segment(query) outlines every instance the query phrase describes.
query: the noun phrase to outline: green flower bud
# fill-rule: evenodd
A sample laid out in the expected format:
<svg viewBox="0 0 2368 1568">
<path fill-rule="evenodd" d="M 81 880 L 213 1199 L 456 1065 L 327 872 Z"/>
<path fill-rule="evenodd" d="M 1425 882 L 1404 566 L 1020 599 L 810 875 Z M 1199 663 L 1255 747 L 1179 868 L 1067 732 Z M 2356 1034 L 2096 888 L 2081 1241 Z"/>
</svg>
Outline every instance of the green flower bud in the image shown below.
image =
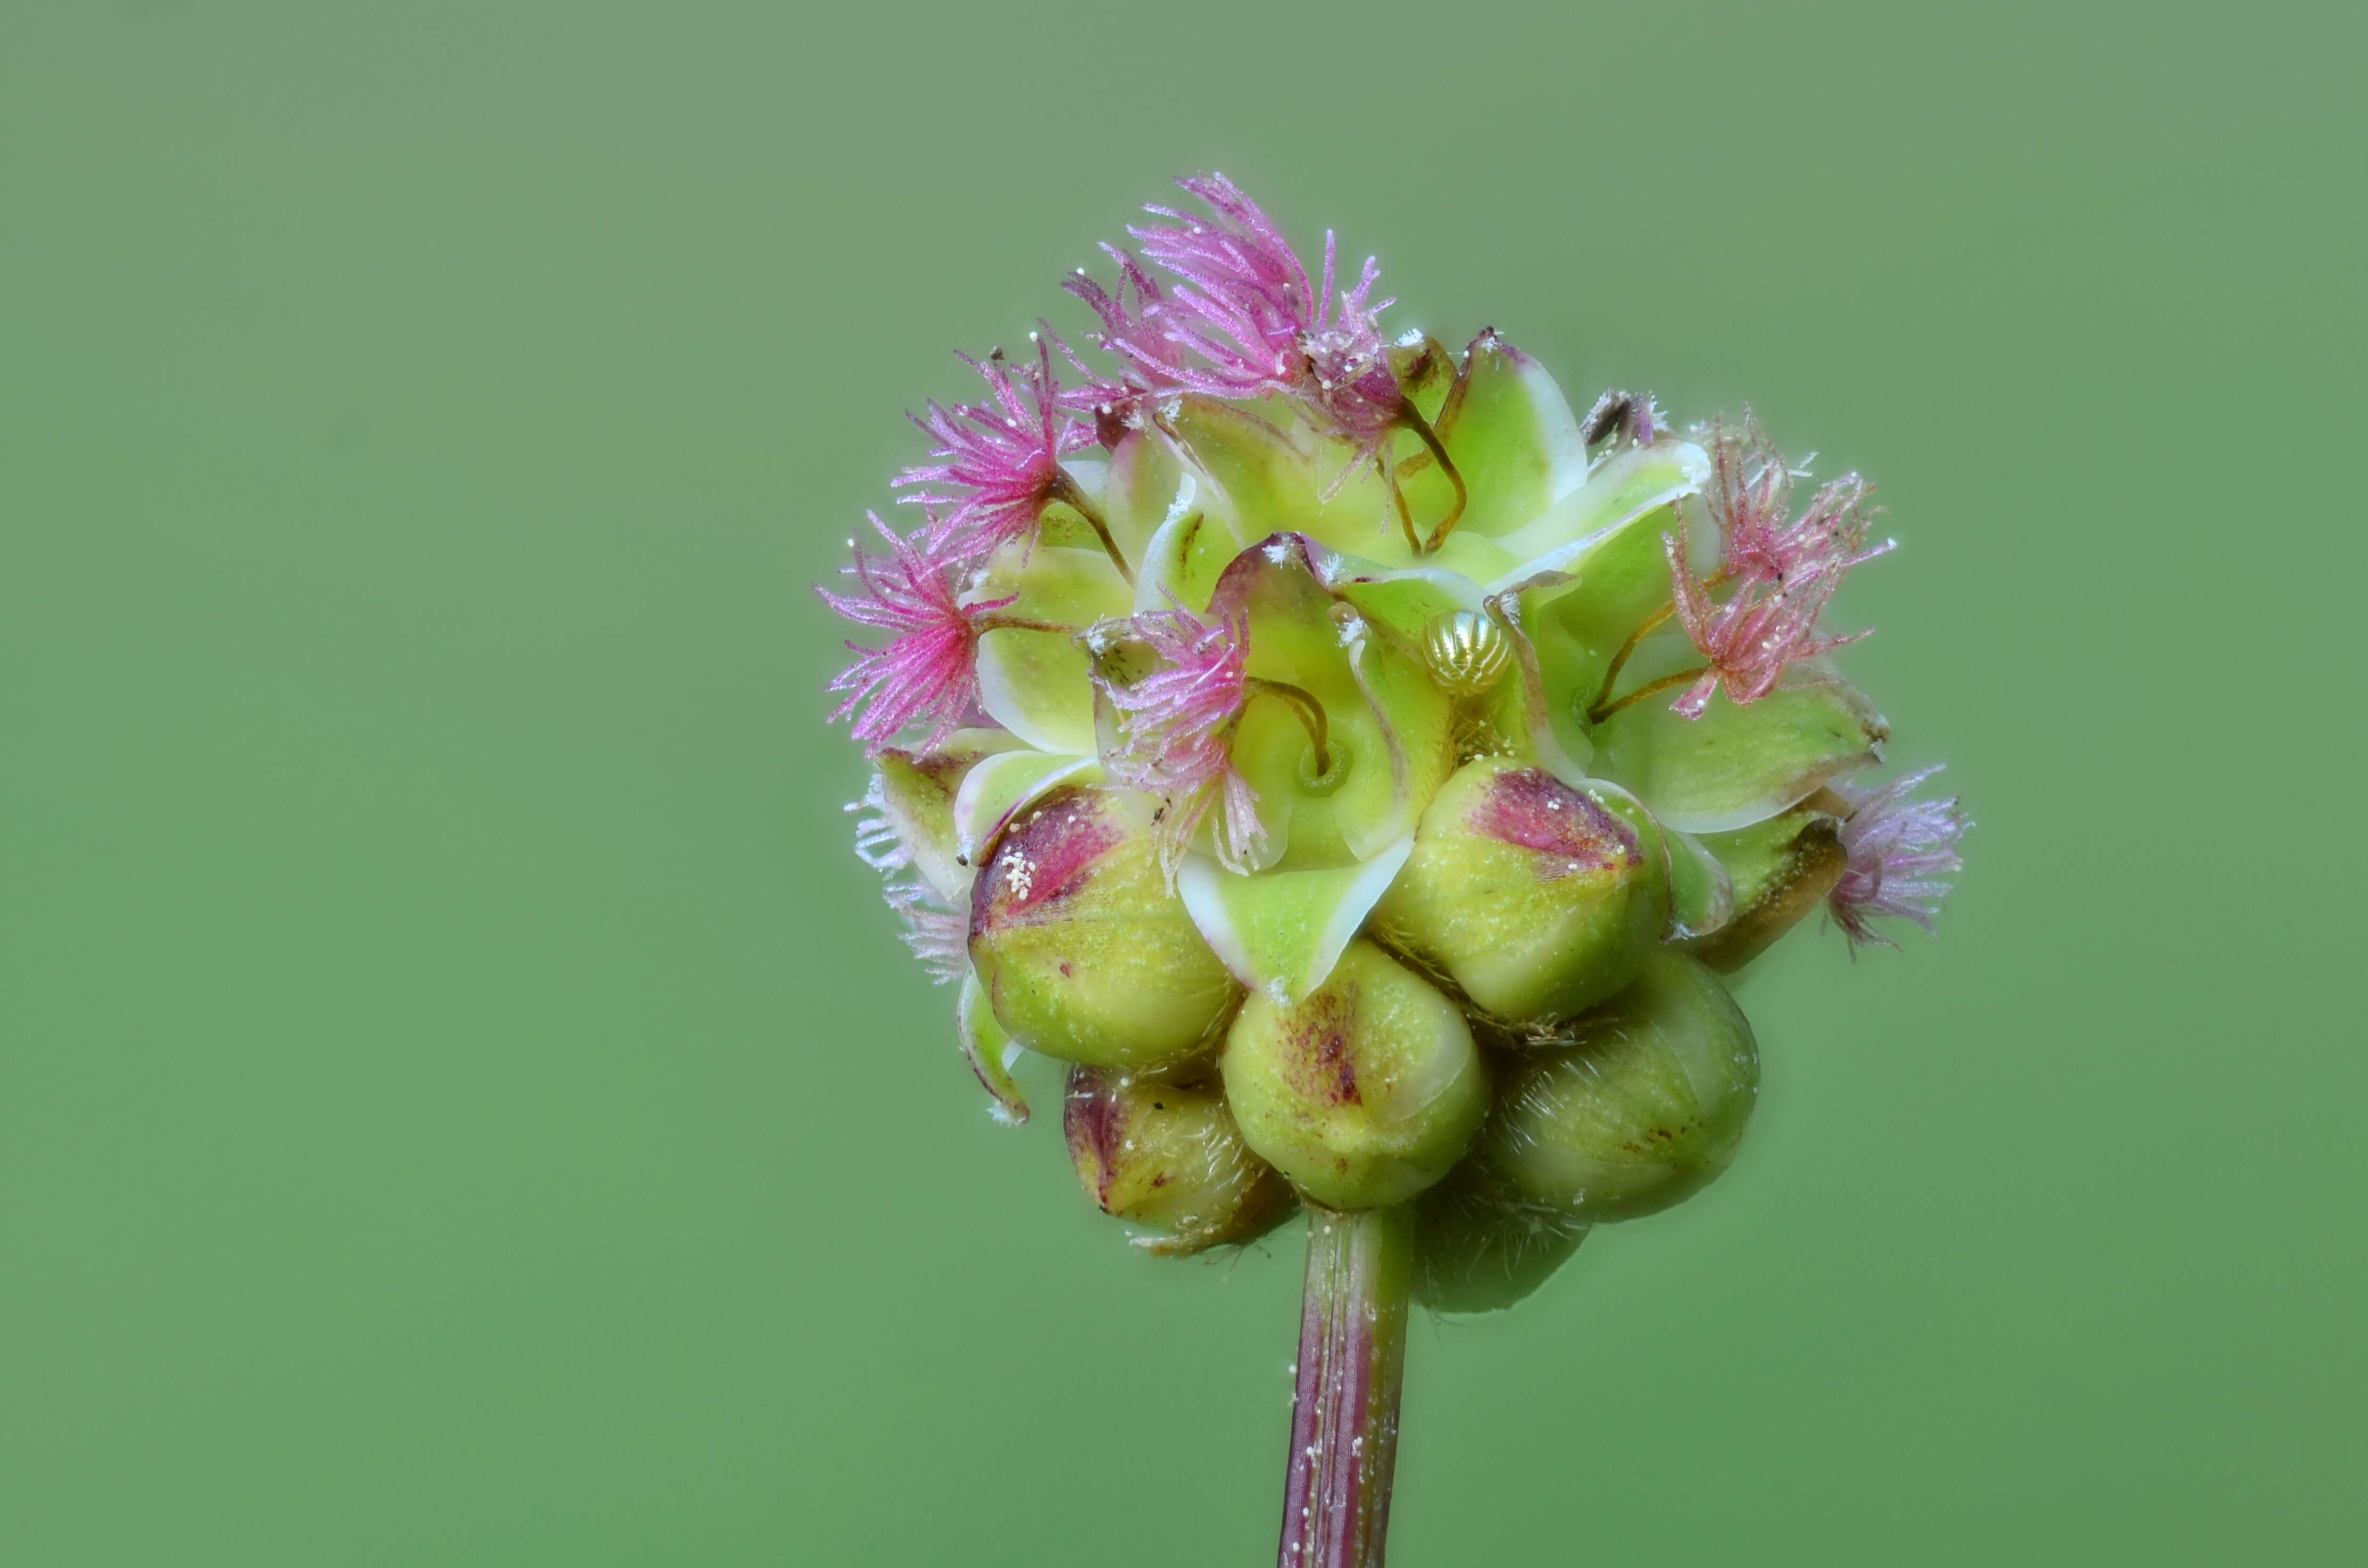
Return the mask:
<svg viewBox="0 0 2368 1568">
<path fill-rule="evenodd" d="M 1483 757 L 1465 765 L 1443 786 L 1421 818 L 1409 862 L 1376 908 L 1377 930 L 1409 955 L 1452 978 L 1479 1008 L 1508 1023 L 1535 1026 L 1570 1017 L 1616 994 L 1633 979 L 1663 923 L 1663 878 L 1629 824 L 1541 768 L 1501 757 Z"/>
<path fill-rule="evenodd" d="M 1469 1158 L 1446 1178 L 1425 1193 L 1417 1202 L 1419 1256 L 1416 1283 L 1417 1297 L 1438 1312 L 1471 1313 L 1506 1310 L 1534 1292 L 1576 1252 L 1591 1227 L 1563 1211 L 1523 1200 L 1485 1158 Z"/>
<path fill-rule="evenodd" d="M 1293 1207 L 1290 1187 L 1270 1166 L 1249 1152 L 1233 1120 L 1213 1072 L 1190 1068 L 1163 1075 L 1140 1075 L 1079 1065 L 1070 1069 L 1064 1119 L 1068 1153 L 1086 1192 L 1106 1214 L 1153 1229 L 1134 1243 L 1157 1256 L 1186 1256 L 1215 1245 L 1249 1241 L 1280 1222 Z"/>
<path fill-rule="evenodd" d="M 1703 835 L 1702 842 L 1727 869 L 1734 885 L 1736 913 L 1726 926 L 1688 944 L 1686 949 L 1718 971 L 1730 974 L 1748 963 L 1799 921 L 1820 907 L 1848 867 L 1849 858 L 1839 833 L 1850 807 L 1824 790 L 1804 806 L 1736 832 Z"/>
<path fill-rule="evenodd" d="M 970 952 L 996 1018 L 1021 1044 L 1055 1058 L 1109 1067 L 1144 1068 L 1188 1059 L 1212 1043 L 1240 992 L 1167 882 L 1141 798 L 1090 787 L 1058 791 L 1020 817 L 1002 837 L 972 889 Z"/>
<path fill-rule="evenodd" d="M 1650 957 L 1639 980 L 1618 998 L 1573 1025 L 1566 1044 L 1522 1054 L 1480 1140 L 1480 1153 L 1521 1199 L 1555 1209 L 1575 1221 L 1604 1222 L 1637 1217 L 1672 1206 L 1703 1187 L 1731 1162 L 1758 1095 L 1758 1054 L 1749 1026 L 1719 981 L 1696 960 L 1665 949 Z"/>
<path fill-rule="evenodd" d="M 1487 1112 L 1487 1076 L 1468 1025 L 1454 1002 L 1365 940 L 1350 944 L 1324 984 L 1301 1003 L 1288 1005 L 1258 993 L 1247 998 L 1228 1034 L 1221 1062 L 1228 1098 L 1247 1142 L 1312 1200 L 1335 1209 L 1379 1208 L 1404 1202 L 1435 1182 L 1460 1158 Z"/>
</svg>

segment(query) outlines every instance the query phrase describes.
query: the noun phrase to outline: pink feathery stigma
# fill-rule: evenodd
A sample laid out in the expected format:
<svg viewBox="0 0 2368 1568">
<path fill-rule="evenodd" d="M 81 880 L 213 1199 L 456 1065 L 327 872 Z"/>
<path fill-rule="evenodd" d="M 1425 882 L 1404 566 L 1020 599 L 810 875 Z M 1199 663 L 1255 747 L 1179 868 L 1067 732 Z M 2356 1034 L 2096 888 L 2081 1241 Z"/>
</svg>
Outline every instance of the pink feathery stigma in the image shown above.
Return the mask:
<svg viewBox="0 0 2368 1568">
<path fill-rule="evenodd" d="M 1235 617 L 1205 623 L 1177 603 L 1168 609 L 1144 612 L 1109 629 L 1141 642 L 1159 660 L 1159 668 L 1127 685 L 1096 672 L 1095 681 L 1120 718 L 1120 744 L 1104 760 L 1110 776 L 1129 787 L 1166 798 L 1168 806 L 1160 824 L 1163 854 L 1171 869 L 1212 807 L 1220 808 L 1215 835 L 1220 858 L 1238 869 L 1261 848 L 1265 835 L 1256 813 L 1256 794 L 1233 764 L 1229 744 L 1246 699 L 1247 622 Z"/>
<path fill-rule="evenodd" d="M 817 587 L 816 592 L 837 613 L 854 622 L 891 633 L 891 640 L 880 650 L 847 643 L 859 660 L 832 682 L 829 690 L 850 694 L 831 717 L 835 721 L 854 715 L 851 733 L 875 756 L 909 725 L 926 722 L 931 726 L 923 749 L 936 746 L 970 714 L 976 701 L 975 647 L 979 631 L 974 619 L 1011 604 L 1010 597 L 964 607 L 957 598 L 958 561 L 949 557 L 948 532 L 936 519 L 910 539 L 899 537 L 871 514 L 870 521 L 891 549 L 887 558 L 857 551 L 853 564 L 844 570 L 861 585 L 860 595 L 840 595 Z"/>
<path fill-rule="evenodd" d="M 907 927 L 900 937 L 937 983 L 957 983 L 968 971 L 968 920 L 962 915 L 939 907 L 930 892 L 919 884 L 892 883 L 883 888 L 884 900 Z"/>
<path fill-rule="evenodd" d="M 1880 509 L 1866 505 L 1873 491 L 1858 474 L 1850 473 L 1821 488 L 1799 519 L 1790 517 L 1793 471 L 1748 412 L 1742 431 L 1735 434 L 1714 426 L 1710 445 L 1713 468 L 1704 495 L 1722 539 L 1724 569 L 1729 575 L 1765 582 L 1793 582 L 1807 574 L 1839 574 L 1893 548 L 1893 541 L 1864 549 L 1867 529 Z"/>
<path fill-rule="evenodd" d="M 1722 684 L 1732 700 L 1744 705 L 1768 696 L 1790 665 L 1867 636 L 1867 632 L 1820 638 L 1816 622 L 1850 570 L 1891 550 L 1893 540 L 1865 548 L 1868 528 L 1879 509 L 1867 505 L 1873 491 L 1854 472 L 1823 486 L 1798 518 L 1790 517 L 1792 470 L 1749 419 L 1740 436 L 1713 434 L 1713 470 L 1706 497 L 1722 537 L 1723 561 L 1718 576 L 1706 585 L 1693 576 L 1681 536 L 1664 534 L 1677 615 L 1711 667 L 1672 705 L 1684 717 L 1698 718 Z M 1713 600 L 1710 590 L 1726 580 L 1736 585 L 1725 602 Z"/>
<path fill-rule="evenodd" d="M 1119 277 L 1116 290 L 1106 290 L 1080 267 L 1061 287 L 1093 310 L 1102 324 L 1092 339 L 1121 362 L 1118 381 L 1111 381 L 1081 360 L 1055 337 L 1054 341 L 1085 380 L 1083 384 L 1062 393 L 1067 407 L 1094 417 L 1097 434 L 1106 447 L 1114 447 L 1128 427 L 1140 427 L 1153 404 L 1183 388 L 1181 353 L 1150 322 L 1164 298 L 1157 283 L 1145 273 L 1131 253 L 1107 244 L 1101 247 L 1117 266 Z"/>
<path fill-rule="evenodd" d="M 1376 319 L 1392 301 L 1372 301 L 1379 264 L 1369 256 L 1357 285 L 1334 298 L 1337 243 L 1327 233 L 1321 280 L 1313 280 L 1280 230 L 1254 201 L 1221 174 L 1177 182 L 1209 209 L 1209 222 L 1161 206 L 1145 209 L 1166 223 L 1130 229 L 1146 258 L 1178 280 L 1165 292 L 1124 252 L 1110 251 L 1121 268 L 1115 294 L 1087 279 L 1068 285 L 1103 321 L 1098 341 L 1121 360 L 1136 397 L 1179 392 L 1240 399 L 1276 391 L 1296 399 L 1336 434 L 1375 448 L 1397 421 L 1404 402 Z"/>
<path fill-rule="evenodd" d="M 1852 813 L 1839 829 L 1839 840 L 1848 857 L 1847 869 L 1827 897 L 1830 913 L 1855 949 L 1870 943 L 1898 946 L 1869 924 L 1878 916 L 1907 918 L 1928 931 L 1952 885 L 1946 879 L 1963 866 L 1957 845 L 1972 824 L 1960 809 L 1958 799 L 1912 800 L 1908 796 L 1941 769 L 1935 766 L 1867 792 L 1837 783 L 1831 787 L 1852 807 Z"/>
<path fill-rule="evenodd" d="M 984 361 L 960 356 L 986 380 L 993 396 L 988 403 L 947 406 L 930 402 L 926 416 L 908 416 L 932 438 L 934 463 L 909 468 L 893 483 L 912 491 L 902 501 L 951 508 L 939 528 L 963 560 L 977 559 L 1013 539 L 1028 538 L 1044 506 L 1068 482 L 1060 460 L 1094 444 L 1092 428 L 1072 417 L 1053 369 L 1048 335 L 1037 334 L 1036 365 L 1016 366 L 997 354 Z"/>
<path fill-rule="evenodd" d="M 1690 568 L 1685 541 L 1680 535 L 1664 534 L 1664 543 L 1670 568 L 1676 613 L 1709 667 L 1671 706 L 1685 718 L 1698 719 L 1722 684 L 1732 701 L 1747 705 L 1768 696 L 1791 664 L 1857 641 L 1868 633 L 1820 638 L 1816 633 L 1816 621 L 1839 582 L 1839 573 L 1806 573 L 1792 584 L 1747 577 L 1724 603 L 1716 601 Z"/>
</svg>

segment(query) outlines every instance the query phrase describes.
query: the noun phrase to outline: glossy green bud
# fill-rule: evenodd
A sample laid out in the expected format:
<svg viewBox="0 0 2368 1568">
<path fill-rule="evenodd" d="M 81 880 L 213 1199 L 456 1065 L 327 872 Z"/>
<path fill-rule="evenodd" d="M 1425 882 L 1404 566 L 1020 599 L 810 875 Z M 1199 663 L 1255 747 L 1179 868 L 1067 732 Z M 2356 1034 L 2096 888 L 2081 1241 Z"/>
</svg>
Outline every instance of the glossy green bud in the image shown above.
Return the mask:
<svg viewBox="0 0 2368 1568">
<path fill-rule="evenodd" d="M 1724 974 L 1743 968 L 1802 919 L 1817 910 L 1848 868 L 1848 857 L 1839 835 L 1849 805 L 1822 790 L 1804 806 L 1736 832 L 1702 835 L 1702 842 L 1726 868 L 1734 888 L 1735 915 L 1725 926 L 1687 944 L 1688 951 Z"/>
<path fill-rule="evenodd" d="M 1376 908 L 1376 927 L 1386 940 L 1452 980 L 1484 1011 L 1509 1024 L 1537 1026 L 1573 1016 L 1624 988 L 1657 937 L 1663 916 L 1664 878 L 1632 827 L 1545 770 L 1500 756 L 1469 762 L 1443 785 L 1421 818 L 1409 861 Z"/>
<path fill-rule="evenodd" d="M 1441 1177 L 1460 1158 L 1486 1113 L 1489 1091 L 1486 1069 L 1462 1011 L 1449 998 L 1367 940 L 1349 945 L 1323 985 L 1297 1005 L 1253 993 L 1244 1003 L 1227 1036 L 1221 1064 L 1228 1099 L 1248 1146 L 1282 1172 L 1304 1196 L 1330 1208 L 1349 1210 L 1403 1203 Z"/>
<path fill-rule="evenodd" d="M 1228 1111 L 1214 1071 L 1202 1067 L 1149 1075 L 1078 1065 L 1069 1073 L 1064 1122 L 1070 1158 L 1087 1196 L 1107 1214 L 1150 1229 L 1135 1244 L 1158 1256 L 1186 1256 L 1215 1245 L 1249 1241 L 1280 1222 L 1292 1208 L 1292 1190 L 1275 1171 L 1248 1150 Z"/>
<path fill-rule="evenodd" d="M 1759 1064 L 1749 1026 L 1717 978 L 1698 961 L 1667 949 L 1651 956 L 1635 984 L 1608 1005 L 1573 1024 L 1566 1044 L 1523 1053 L 1509 1076 L 1478 1149 L 1520 1198 L 1584 1222 L 1613 1221 L 1656 1212 L 1684 1199 L 1713 1178 L 1733 1158 L 1757 1097 Z"/>
<path fill-rule="evenodd" d="M 972 889 L 970 952 L 996 1018 L 1016 1040 L 1048 1056 L 1101 1066 L 1142 1069 L 1184 1060 L 1212 1045 L 1240 992 L 1167 884 L 1140 798 L 1099 788 L 1058 791 L 1026 812 L 1004 834 Z"/>
</svg>

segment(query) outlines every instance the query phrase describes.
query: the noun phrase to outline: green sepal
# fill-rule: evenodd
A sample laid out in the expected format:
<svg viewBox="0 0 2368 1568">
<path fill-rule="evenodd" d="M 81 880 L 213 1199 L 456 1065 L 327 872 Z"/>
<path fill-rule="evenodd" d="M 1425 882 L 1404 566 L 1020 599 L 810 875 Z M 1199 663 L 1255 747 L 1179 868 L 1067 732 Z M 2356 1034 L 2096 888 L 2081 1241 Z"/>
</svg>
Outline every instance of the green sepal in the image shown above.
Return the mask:
<svg viewBox="0 0 2368 1568">
<path fill-rule="evenodd" d="M 1281 699 L 1254 695 L 1247 704 L 1232 744 L 1234 763 L 1257 794 L 1258 816 L 1269 838 L 1266 869 L 1319 869 L 1372 858 L 1405 835 L 1450 769 L 1451 705 L 1420 666 L 1376 636 L 1352 607 L 1337 599 L 1319 578 L 1305 540 L 1281 534 L 1252 547 L 1228 566 L 1212 608 L 1247 617 L 1249 676 L 1300 687 L 1324 708 L 1334 770 L 1314 779 L 1312 741 L 1296 711 Z"/>
<path fill-rule="evenodd" d="M 1508 536 L 1537 521 L 1560 499 L 1579 488 L 1587 475 L 1587 452 L 1577 420 L 1555 381 L 1540 363 L 1491 332 L 1484 332 L 1470 344 L 1462 372 L 1433 425 L 1464 483 L 1468 500 L 1455 532 L 1482 536 Z M 1452 488 L 1426 449 L 1411 437 L 1398 438 L 1400 482 L 1418 521 L 1443 517 L 1452 499 Z"/>
<path fill-rule="evenodd" d="M 1387 488 L 1369 462 L 1343 475 L 1354 457 L 1354 448 L 1302 431 L 1296 433 L 1243 408 L 1196 395 L 1186 395 L 1163 421 L 1168 433 L 1210 484 L 1200 502 L 1224 516 L 1238 538 L 1254 539 L 1277 531 L 1304 533 L 1334 547 L 1369 552 L 1378 541 L 1400 530 Z M 1341 482 L 1327 500 L 1324 494 L 1338 478 Z"/>
<path fill-rule="evenodd" d="M 1205 940 L 1239 983 L 1283 1005 L 1299 1003 L 1321 986 L 1413 849 L 1413 838 L 1407 835 L 1362 863 L 1335 869 L 1270 871 L 1250 876 L 1226 871 L 1206 855 L 1188 856 L 1178 871 L 1178 891 Z"/>
<path fill-rule="evenodd" d="M 984 987 L 974 973 L 964 973 L 957 999 L 956 1017 L 958 1041 L 973 1074 L 989 1097 L 989 1113 L 997 1120 L 1009 1125 L 1024 1124 L 1031 1114 L 1009 1069 L 1020 1049 L 995 1017 Z"/>
<path fill-rule="evenodd" d="M 1065 501 L 1051 500 L 1040 509 L 1034 531 L 1034 541 L 1040 545 L 1102 551 L 1099 539 L 1083 515 Z M 1100 509 L 1109 482 L 1107 463 L 1098 459 L 1070 458 L 1060 466 L 1090 503 Z"/>
<path fill-rule="evenodd" d="M 1492 694 L 1496 705 L 1490 715 L 1499 733 L 1514 738 L 1517 753 L 1574 785 L 1585 778 L 1592 765 L 1594 743 L 1575 705 L 1568 701 L 1556 674 L 1570 664 L 1567 640 L 1551 621 L 1542 623 L 1525 613 L 1521 594 L 1516 591 L 1487 600 L 1489 616 L 1506 631 L 1512 656 L 1512 677 Z"/>
<path fill-rule="evenodd" d="M 1720 972 L 1738 971 L 1819 906 L 1847 869 L 1848 858 L 1838 833 L 1847 814 L 1847 804 L 1823 790 L 1801 806 L 1735 832 L 1703 835 L 1702 842 L 1726 869 L 1735 889 L 1736 916 L 1725 927 L 1688 945 L 1688 950 Z"/>
<path fill-rule="evenodd" d="M 1787 684 L 1749 705 L 1736 705 L 1721 689 L 1699 719 L 1687 719 L 1673 710 L 1674 692 L 1634 702 L 1594 727 L 1597 769 L 1632 790 L 1667 826 L 1695 834 L 1731 832 L 1768 818 L 1800 801 L 1838 775 L 1879 762 L 1888 725 L 1866 697 L 1837 676 L 1804 668 Z M 1637 673 L 1622 681 L 1651 679 L 1656 665 L 1639 658 Z"/>
<path fill-rule="evenodd" d="M 1093 752 L 1093 706 L 1086 653 L 1074 642 L 1074 631 L 991 630 L 978 639 L 975 663 L 982 709 L 1039 750 L 1076 755 Z M 1020 542 L 998 551 L 963 598 L 973 604 L 1016 597 L 996 614 L 1040 620 L 1079 631 L 1104 617 L 1128 614 L 1133 594 L 1106 552 L 1040 544 L 1031 551 Z"/>
<path fill-rule="evenodd" d="M 1386 358 L 1404 396 L 1424 418 L 1436 424 L 1460 377 L 1457 358 L 1447 344 L 1417 329 L 1403 335 L 1386 350 Z"/>
<path fill-rule="evenodd" d="M 1145 544 L 1138 568 L 1133 603 L 1136 612 L 1164 610 L 1177 604 L 1197 614 L 1205 612 L 1223 572 L 1241 548 L 1227 521 L 1200 503 L 1198 481 L 1189 473 L 1182 478 L 1169 513 Z"/>
<path fill-rule="evenodd" d="M 898 748 L 884 749 L 874 760 L 875 778 L 862 804 L 876 812 L 896 837 L 911 864 L 939 898 L 954 903 L 965 897 L 972 875 L 969 863 L 962 861 L 954 808 L 961 785 L 978 763 L 992 755 L 1024 749 L 1024 743 L 999 728 L 958 730 L 937 750 L 917 753 Z"/>
<path fill-rule="evenodd" d="M 957 866 L 974 869 L 991 853 L 997 836 L 1019 812 L 1041 797 L 1064 785 L 1091 783 L 1101 778 L 1100 765 L 1094 755 L 1080 756 L 1022 750 L 1000 753 L 984 759 L 967 772 L 956 795 L 952 810 L 953 846 Z"/>
<path fill-rule="evenodd" d="M 1581 485 L 1527 527 L 1495 542 L 1520 564 L 1520 575 L 1549 570 L 1574 573 L 1591 598 L 1610 593 L 1614 582 L 1607 561 L 1594 559 L 1637 527 L 1639 519 L 1699 492 L 1711 472 L 1708 454 L 1693 443 L 1667 438 L 1644 448 L 1629 449 L 1602 460 Z M 1669 597 L 1665 564 L 1656 604 Z"/>
<path fill-rule="evenodd" d="M 1154 533 L 1170 517 L 1187 477 L 1184 466 L 1164 437 L 1131 429 L 1109 456 L 1107 473 L 1097 500 L 1114 540 L 1130 562 L 1139 563 Z M 1099 540 L 1088 537 L 1083 547 L 1100 550 Z"/>
</svg>

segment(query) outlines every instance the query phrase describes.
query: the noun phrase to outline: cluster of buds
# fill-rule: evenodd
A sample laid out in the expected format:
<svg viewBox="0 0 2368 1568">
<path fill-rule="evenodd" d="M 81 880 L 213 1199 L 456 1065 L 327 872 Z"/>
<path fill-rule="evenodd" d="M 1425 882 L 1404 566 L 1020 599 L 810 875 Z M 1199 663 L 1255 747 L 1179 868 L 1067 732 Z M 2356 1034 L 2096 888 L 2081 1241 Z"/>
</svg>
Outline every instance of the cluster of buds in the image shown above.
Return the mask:
<svg viewBox="0 0 2368 1568">
<path fill-rule="evenodd" d="M 1076 348 L 1044 325 L 1023 359 L 974 359 L 988 398 L 921 416 L 932 459 L 898 481 L 924 521 L 855 563 L 838 611 L 885 634 L 837 683 L 875 770 L 859 840 L 926 962 L 960 988 L 956 1035 L 998 1115 L 1028 1117 L 1011 1066 L 1030 1051 L 1069 1063 L 1065 1140 L 1087 1197 L 1168 1256 L 1254 1238 L 1304 1204 L 1333 1219 L 1384 1209 L 1411 1217 L 1417 1292 L 1443 1311 L 1501 1305 L 1538 1283 L 1591 1226 L 1655 1212 L 1697 1191 L 1732 1160 L 1757 1095 L 1757 1046 L 1724 981 L 1822 905 L 1850 944 L 1884 941 L 1878 917 L 1930 923 L 1966 824 L 1952 802 L 1916 797 L 1925 772 L 1869 790 L 1846 780 L 1881 763 L 1888 724 L 1829 660 L 1849 641 L 1820 623 L 1844 574 L 1877 554 L 1870 487 L 1850 474 L 1793 503 L 1799 475 L 1751 418 L 1676 430 L 1649 396 L 1608 392 L 1580 418 L 1546 369 L 1491 330 L 1458 352 L 1417 331 L 1383 335 L 1372 261 L 1341 288 L 1328 235 L 1317 278 L 1237 187 L 1215 176 L 1181 182 L 1203 213 L 1153 208 L 1107 286 L 1080 272 L 1066 286 L 1099 319 Z"/>
</svg>

